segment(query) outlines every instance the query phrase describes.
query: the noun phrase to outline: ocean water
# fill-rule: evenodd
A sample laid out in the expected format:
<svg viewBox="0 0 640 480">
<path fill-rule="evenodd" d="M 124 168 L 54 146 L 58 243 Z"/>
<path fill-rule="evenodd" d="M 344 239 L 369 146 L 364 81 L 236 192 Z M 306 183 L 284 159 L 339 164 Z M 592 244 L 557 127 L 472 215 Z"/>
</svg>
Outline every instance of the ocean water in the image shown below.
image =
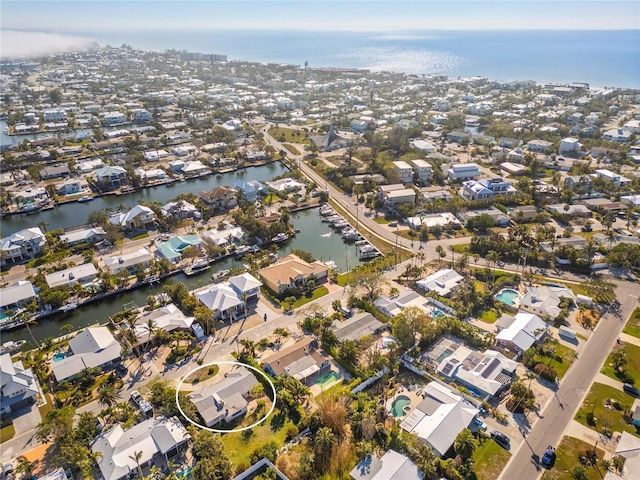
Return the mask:
<svg viewBox="0 0 640 480">
<path fill-rule="evenodd" d="M 640 88 L 640 30 L 596 31 L 445 31 L 390 33 L 349 33 L 330 31 L 244 31 L 240 30 L 216 31 L 183 31 L 171 30 L 154 33 L 122 32 L 110 34 L 91 33 L 91 37 L 102 44 L 118 45 L 129 42 L 133 47 L 148 50 L 183 49 L 196 52 L 227 54 L 230 60 L 286 63 L 302 65 L 307 61 L 311 67 L 357 68 L 418 74 L 445 74 L 453 78 L 481 75 L 497 81 L 532 80 L 539 82 L 587 82 L 596 87 L 611 87 Z"/>
</svg>

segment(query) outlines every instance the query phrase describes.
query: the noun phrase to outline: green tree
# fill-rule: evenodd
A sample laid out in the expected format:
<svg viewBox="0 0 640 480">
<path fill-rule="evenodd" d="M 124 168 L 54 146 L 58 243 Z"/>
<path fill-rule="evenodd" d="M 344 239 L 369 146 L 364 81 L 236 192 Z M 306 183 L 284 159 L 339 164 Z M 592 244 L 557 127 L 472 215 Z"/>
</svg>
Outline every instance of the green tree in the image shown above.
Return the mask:
<svg viewBox="0 0 640 480">
<path fill-rule="evenodd" d="M 461 456 L 465 461 L 471 458 L 474 452 L 476 447 L 476 443 L 472 433 L 469 429 L 465 428 L 458 434 L 454 442 L 454 450 L 456 454 Z"/>
<path fill-rule="evenodd" d="M 108 382 L 101 385 L 98 389 L 98 401 L 102 406 L 106 407 L 110 407 L 117 402 L 117 391 L 114 384 Z"/>
</svg>

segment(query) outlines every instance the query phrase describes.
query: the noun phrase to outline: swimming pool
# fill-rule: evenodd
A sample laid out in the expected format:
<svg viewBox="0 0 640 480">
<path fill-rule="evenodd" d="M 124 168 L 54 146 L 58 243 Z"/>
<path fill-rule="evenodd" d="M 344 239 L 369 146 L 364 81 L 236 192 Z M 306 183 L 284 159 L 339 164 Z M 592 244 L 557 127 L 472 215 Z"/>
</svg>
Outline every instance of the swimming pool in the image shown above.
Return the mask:
<svg viewBox="0 0 640 480">
<path fill-rule="evenodd" d="M 340 375 L 333 371 L 331 371 L 317 378 L 314 383 L 320 385 L 324 387 L 329 384 L 339 379 L 340 379 Z"/>
<path fill-rule="evenodd" d="M 512 289 L 504 289 L 495 295 L 496 299 L 506 304 L 507 305 L 514 306 L 516 305 L 516 301 L 520 299 L 520 294 L 516 291 Z"/>
<path fill-rule="evenodd" d="M 63 360 L 65 357 L 66 359 L 66 353 L 58 352 L 60 353 L 57 353 L 53 354 L 52 360 L 55 362 L 57 362 Z"/>
<path fill-rule="evenodd" d="M 404 395 L 398 395 L 394 400 L 392 404 L 392 408 L 391 409 L 393 416 L 398 417 L 404 416 L 407 414 L 406 407 L 408 408 L 410 404 L 410 398 Z"/>
</svg>

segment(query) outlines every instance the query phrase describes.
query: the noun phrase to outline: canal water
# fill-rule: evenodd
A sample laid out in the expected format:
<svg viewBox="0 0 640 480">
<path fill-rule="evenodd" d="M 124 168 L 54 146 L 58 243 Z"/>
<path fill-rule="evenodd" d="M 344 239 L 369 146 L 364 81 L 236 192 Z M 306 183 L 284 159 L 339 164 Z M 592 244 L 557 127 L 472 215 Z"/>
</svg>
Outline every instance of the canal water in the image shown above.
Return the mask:
<svg viewBox="0 0 640 480">
<path fill-rule="evenodd" d="M 89 304 L 77 310 L 41 320 L 38 324 L 31 326 L 31 331 L 38 341 L 48 337 L 56 338 L 64 333 L 60 329 L 63 325 L 70 324 L 76 329 L 97 323 L 105 323 L 111 315 L 123 309 L 123 305 L 133 302 L 138 306 L 146 305 L 147 297 L 162 292 L 165 285 L 180 282 L 185 283 L 190 290 L 211 283 L 211 274 L 219 270 L 242 266 L 242 261 L 230 257 L 213 265 L 210 270 L 189 277 L 181 274 L 169 278 L 162 285 L 147 286 L 121 295 L 110 297 L 98 303 Z M 291 213 L 291 220 L 295 228 L 300 230 L 293 239 L 281 245 L 279 255 L 284 256 L 293 249 L 300 249 L 310 252 L 316 259 L 324 261 L 335 261 L 341 273 L 360 264 L 355 245 L 344 243 L 340 235 L 330 229 L 327 223 L 321 223 L 318 208 Z M 7 332 L 2 332 L 1 342 L 21 340 L 26 340 L 29 348 L 35 348 L 26 327 Z"/>
<path fill-rule="evenodd" d="M 156 187 L 142 189 L 129 194 L 121 195 L 107 195 L 99 197 L 88 203 L 82 203 L 74 202 L 60 205 L 53 209 L 34 214 L 9 215 L 2 219 L 2 238 L 22 229 L 35 226 L 37 222 L 45 220 L 48 222 L 47 229 L 52 230 L 59 228 L 65 229 L 73 226 L 87 223 L 87 219 L 90 212 L 102 210 L 109 208 L 115 211 L 121 204 L 130 209 L 141 201 L 166 203 L 183 193 L 195 193 L 210 190 L 217 186 L 233 186 L 236 180 L 240 179 L 264 182 L 289 171 L 281 162 L 274 162 L 266 165 L 251 167 L 220 175 L 212 175 Z"/>
</svg>

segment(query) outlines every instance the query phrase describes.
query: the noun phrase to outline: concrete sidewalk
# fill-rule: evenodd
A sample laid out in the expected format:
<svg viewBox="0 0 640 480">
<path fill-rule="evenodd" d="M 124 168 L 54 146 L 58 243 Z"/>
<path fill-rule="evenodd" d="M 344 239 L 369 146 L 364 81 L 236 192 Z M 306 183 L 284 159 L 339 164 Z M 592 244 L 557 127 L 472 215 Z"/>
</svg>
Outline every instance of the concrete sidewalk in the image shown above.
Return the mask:
<svg viewBox="0 0 640 480">
<path fill-rule="evenodd" d="M 596 445 L 597 441 L 597 446 L 605 451 L 605 458 L 610 458 L 615 452 L 618 442 L 611 438 L 609 438 L 581 424 L 574 420 L 572 420 L 565 431 L 564 435 L 572 437 L 581 440 L 590 445 Z"/>
</svg>

